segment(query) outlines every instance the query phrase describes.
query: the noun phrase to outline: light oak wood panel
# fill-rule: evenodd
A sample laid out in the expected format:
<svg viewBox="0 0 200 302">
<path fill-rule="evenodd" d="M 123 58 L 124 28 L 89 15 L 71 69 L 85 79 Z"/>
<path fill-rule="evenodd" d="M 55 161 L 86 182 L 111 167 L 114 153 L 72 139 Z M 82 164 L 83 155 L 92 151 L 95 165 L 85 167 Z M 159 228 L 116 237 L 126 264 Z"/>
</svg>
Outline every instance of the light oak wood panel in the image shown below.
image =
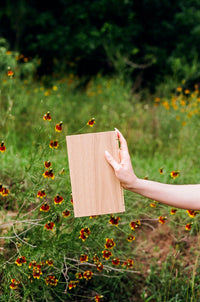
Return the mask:
<svg viewBox="0 0 200 302">
<path fill-rule="evenodd" d="M 70 173 L 71 184 L 75 217 L 90 216 L 94 215 L 111 214 L 125 211 L 123 191 L 120 183 L 116 177 L 112 168 L 106 161 L 104 155 L 105 150 L 108 150 L 116 160 L 119 160 L 118 155 L 118 139 L 115 131 L 111 131 L 107 132 L 103 132 L 88 134 L 66 136 L 68 154 L 68 158 Z"/>
</svg>

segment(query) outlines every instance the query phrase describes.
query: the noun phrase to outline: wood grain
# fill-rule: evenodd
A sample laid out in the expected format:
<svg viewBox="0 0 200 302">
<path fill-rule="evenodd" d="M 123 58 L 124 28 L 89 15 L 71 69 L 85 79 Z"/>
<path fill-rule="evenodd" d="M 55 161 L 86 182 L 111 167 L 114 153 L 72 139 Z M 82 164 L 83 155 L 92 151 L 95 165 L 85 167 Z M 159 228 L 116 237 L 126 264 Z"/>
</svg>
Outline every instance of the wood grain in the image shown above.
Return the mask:
<svg viewBox="0 0 200 302">
<path fill-rule="evenodd" d="M 105 150 L 108 150 L 116 160 L 119 160 L 118 155 L 118 141 L 116 131 L 111 131 L 107 132 L 103 132 L 88 134 L 66 136 L 67 145 L 70 174 L 74 211 L 75 217 L 109 214 L 121 212 L 125 211 L 123 191 L 120 183 L 116 177 L 112 168 L 106 161 L 104 155 Z"/>
</svg>

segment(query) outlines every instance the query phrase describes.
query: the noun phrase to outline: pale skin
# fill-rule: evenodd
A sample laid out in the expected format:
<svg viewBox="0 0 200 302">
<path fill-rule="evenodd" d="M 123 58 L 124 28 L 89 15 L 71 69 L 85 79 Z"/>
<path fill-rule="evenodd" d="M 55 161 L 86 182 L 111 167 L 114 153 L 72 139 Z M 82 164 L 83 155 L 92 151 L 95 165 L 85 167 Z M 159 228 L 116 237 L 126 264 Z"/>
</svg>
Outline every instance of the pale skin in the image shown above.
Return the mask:
<svg viewBox="0 0 200 302">
<path fill-rule="evenodd" d="M 127 143 L 124 137 L 118 129 L 116 129 L 117 134 L 120 144 L 119 155 L 121 161 L 117 162 L 108 151 L 105 151 L 105 157 L 107 161 L 113 168 L 117 177 L 124 188 L 133 192 L 168 205 L 172 207 L 194 210 L 200 210 L 200 184 L 191 184 L 181 185 L 165 184 L 153 181 L 141 179 L 136 176 L 133 169 L 128 149 Z"/>
</svg>

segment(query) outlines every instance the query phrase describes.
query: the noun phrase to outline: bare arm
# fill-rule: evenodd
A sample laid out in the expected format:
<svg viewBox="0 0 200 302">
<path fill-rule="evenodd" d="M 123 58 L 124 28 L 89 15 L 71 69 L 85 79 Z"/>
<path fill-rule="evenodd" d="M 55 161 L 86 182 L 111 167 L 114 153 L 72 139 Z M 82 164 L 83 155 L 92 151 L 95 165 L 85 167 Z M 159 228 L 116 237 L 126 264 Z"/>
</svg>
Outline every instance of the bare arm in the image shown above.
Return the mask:
<svg viewBox="0 0 200 302">
<path fill-rule="evenodd" d="M 127 144 L 125 139 L 119 130 L 116 130 L 121 145 L 120 150 L 120 161 L 119 163 L 114 160 L 111 154 L 105 151 L 105 157 L 108 162 L 113 168 L 117 177 L 125 189 L 132 191 L 146 197 L 169 205 L 174 207 L 186 209 L 200 210 L 200 184 L 188 185 L 177 185 L 165 184 L 153 181 L 146 180 L 138 178 L 135 174 L 133 170 L 128 149 Z"/>
</svg>

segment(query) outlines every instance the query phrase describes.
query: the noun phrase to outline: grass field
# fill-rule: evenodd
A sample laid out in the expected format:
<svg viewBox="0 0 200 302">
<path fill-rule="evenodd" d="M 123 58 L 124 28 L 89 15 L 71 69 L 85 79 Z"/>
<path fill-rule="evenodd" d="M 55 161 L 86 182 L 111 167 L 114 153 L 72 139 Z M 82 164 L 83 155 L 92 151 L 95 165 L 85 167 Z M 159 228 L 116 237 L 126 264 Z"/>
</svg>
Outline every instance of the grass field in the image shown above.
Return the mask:
<svg viewBox="0 0 200 302">
<path fill-rule="evenodd" d="M 174 215 L 169 207 L 125 191 L 126 213 L 115 215 L 113 223 L 109 214 L 97 217 L 74 218 L 65 135 L 114 130 L 115 126 L 123 133 L 127 140 L 135 172 L 139 177 L 169 183 L 198 183 L 200 178 L 199 154 L 200 150 L 199 114 L 200 102 L 198 87 L 194 87 L 194 91 L 182 91 L 181 86 L 167 95 L 151 95 L 147 92 L 138 94 L 131 93 L 131 84 L 124 82 L 118 77 L 108 78 L 99 75 L 90 81 L 86 87 L 81 87 L 81 81 L 73 74 L 60 78 L 53 77 L 47 80 L 35 81 L 30 77 L 21 80 L 16 72 L 12 75 L 1 75 L 0 107 L 0 158 L 1 162 L 0 177 L 0 228 L 1 232 L 0 241 L 0 301 L 130 301 L 185 302 L 200 301 L 199 278 L 199 231 L 198 212 L 193 213 L 178 209 Z M 87 123 L 91 118 L 95 118 L 95 125 L 91 128 Z M 176 178 L 171 176 L 172 171 L 178 172 Z M 191 224 L 191 229 L 186 230 L 186 224 Z M 55 131 L 56 124 L 61 131 Z"/>
</svg>

